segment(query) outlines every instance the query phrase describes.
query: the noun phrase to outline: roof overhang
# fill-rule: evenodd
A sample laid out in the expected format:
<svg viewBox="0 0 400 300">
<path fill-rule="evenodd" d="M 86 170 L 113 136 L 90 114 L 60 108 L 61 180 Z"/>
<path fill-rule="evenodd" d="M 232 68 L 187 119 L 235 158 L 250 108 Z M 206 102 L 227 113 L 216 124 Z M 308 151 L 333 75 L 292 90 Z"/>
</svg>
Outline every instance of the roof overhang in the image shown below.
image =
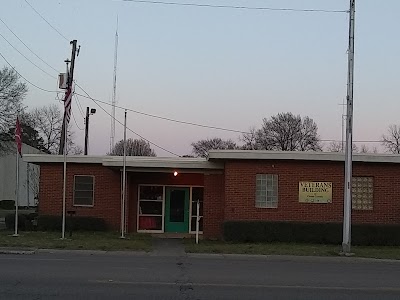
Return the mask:
<svg viewBox="0 0 400 300">
<path fill-rule="evenodd" d="M 64 156 L 62 155 L 39 154 L 23 154 L 23 160 L 26 162 L 35 164 L 54 163 L 63 163 L 64 161 Z M 67 155 L 66 158 L 67 163 L 96 164 L 102 164 L 103 156 L 95 156 L 73 155 Z"/>
<path fill-rule="evenodd" d="M 343 153 L 321 152 L 310 152 L 288 151 L 276 151 L 254 150 L 213 150 L 209 152 L 209 161 L 230 160 L 290 160 L 313 161 L 338 161 L 342 162 L 346 159 Z M 353 162 L 379 163 L 400 163 L 400 155 L 390 154 L 353 154 Z"/>
<path fill-rule="evenodd" d="M 126 167 L 130 170 L 139 170 L 142 172 L 146 170 L 192 170 L 223 170 L 224 166 L 223 162 L 214 162 L 201 158 L 170 158 L 148 157 L 140 157 L 128 156 L 126 159 Z M 66 156 L 67 163 L 82 164 L 100 164 L 106 167 L 115 168 L 123 168 L 123 157 L 119 156 L 86 156 L 82 155 L 70 156 Z M 36 164 L 59 163 L 64 163 L 64 155 L 42 155 L 28 154 L 23 156 L 24 161 Z"/>
</svg>

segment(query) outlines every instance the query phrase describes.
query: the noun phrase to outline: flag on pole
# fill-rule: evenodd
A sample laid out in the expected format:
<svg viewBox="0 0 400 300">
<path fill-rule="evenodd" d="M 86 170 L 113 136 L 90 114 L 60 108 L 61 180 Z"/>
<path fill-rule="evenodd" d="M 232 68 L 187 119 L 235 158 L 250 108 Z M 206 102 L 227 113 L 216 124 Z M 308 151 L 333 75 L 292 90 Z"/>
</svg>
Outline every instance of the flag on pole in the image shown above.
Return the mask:
<svg viewBox="0 0 400 300">
<path fill-rule="evenodd" d="M 73 88 L 69 87 L 66 92 L 64 103 L 64 107 L 65 111 L 64 112 L 65 116 L 64 120 L 66 125 L 68 125 L 71 117 L 71 112 L 72 94 L 72 89 Z"/>
<path fill-rule="evenodd" d="M 19 121 L 19 117 L 17 117 L 16 121 L 15 136 L 15 140 L 17 147 L 18 152 L 21 157 L 22 157 L 22 133 L 21 126 Z"/>
</svg>

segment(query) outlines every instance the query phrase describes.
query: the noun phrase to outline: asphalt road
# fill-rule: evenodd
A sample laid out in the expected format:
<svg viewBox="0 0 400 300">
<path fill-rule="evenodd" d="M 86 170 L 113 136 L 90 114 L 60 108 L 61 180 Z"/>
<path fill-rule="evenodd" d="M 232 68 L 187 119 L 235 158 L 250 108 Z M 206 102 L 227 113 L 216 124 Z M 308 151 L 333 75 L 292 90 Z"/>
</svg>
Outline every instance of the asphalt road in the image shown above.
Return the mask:
<svg viewBox="0 0 400 300">
<path fill-rule="evenodd" d="M 72 253 L 41 253 L 32 255 L 0 255 L 0 299 L 158 299 L 326 299 L 400 299 L 400 262 L 360 260 L 348 258 L 237 257 L 205 256 L 198 255 L 190 256 L 183 254 L 164 256 L 157 254 L 96 254 L 92 255 Z"/>
</svg>

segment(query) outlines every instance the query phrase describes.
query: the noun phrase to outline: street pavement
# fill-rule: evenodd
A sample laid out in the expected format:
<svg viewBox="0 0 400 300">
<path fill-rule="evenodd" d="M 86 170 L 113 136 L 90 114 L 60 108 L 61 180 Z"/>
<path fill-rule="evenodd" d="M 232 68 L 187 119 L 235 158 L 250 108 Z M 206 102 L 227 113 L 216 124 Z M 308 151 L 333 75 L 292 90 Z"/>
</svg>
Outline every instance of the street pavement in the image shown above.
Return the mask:
<svg viewBox="0 0 400 300">
<path fill-rule="evenodd" d="M 165 248 L 165 252 L 158 250 L 152 253 L 131 253 L 55 251 L 51 253 L 38 253 L 31 255 L 0 255 L 0 299 L 162 299 L 321 299 L 400 299 L 400 262 L 391 261 L 367 260 L 343 257 L 331 258 L 305 257 L 197 255 L 188 255 L 181 251 L 171 251 L 173 247 L 159 246 Z"/>
</svg>

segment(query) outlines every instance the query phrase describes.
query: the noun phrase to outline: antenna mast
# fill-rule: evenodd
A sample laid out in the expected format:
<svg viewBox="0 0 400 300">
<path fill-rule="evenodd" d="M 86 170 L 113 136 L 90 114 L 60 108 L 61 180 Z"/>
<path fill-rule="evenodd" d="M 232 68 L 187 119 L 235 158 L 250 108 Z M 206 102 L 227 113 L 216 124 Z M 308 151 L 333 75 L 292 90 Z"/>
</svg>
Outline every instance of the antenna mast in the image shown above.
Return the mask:
<svg viewBox="0 0 400 300">
<path fill-rule="evenodd" d="M 116 98 L 117 78 L 117 71 L 118 51 L 118 15 L 117 17 L 117 26 L 115 36 L 115 42 L 114 61 L 114 65 L 113 82 L 112 103 L 111 131 L 110 138 L 110 153 L 111 153 L 114 147 L 115 143 L 115 114 Z"/>
</svg>

